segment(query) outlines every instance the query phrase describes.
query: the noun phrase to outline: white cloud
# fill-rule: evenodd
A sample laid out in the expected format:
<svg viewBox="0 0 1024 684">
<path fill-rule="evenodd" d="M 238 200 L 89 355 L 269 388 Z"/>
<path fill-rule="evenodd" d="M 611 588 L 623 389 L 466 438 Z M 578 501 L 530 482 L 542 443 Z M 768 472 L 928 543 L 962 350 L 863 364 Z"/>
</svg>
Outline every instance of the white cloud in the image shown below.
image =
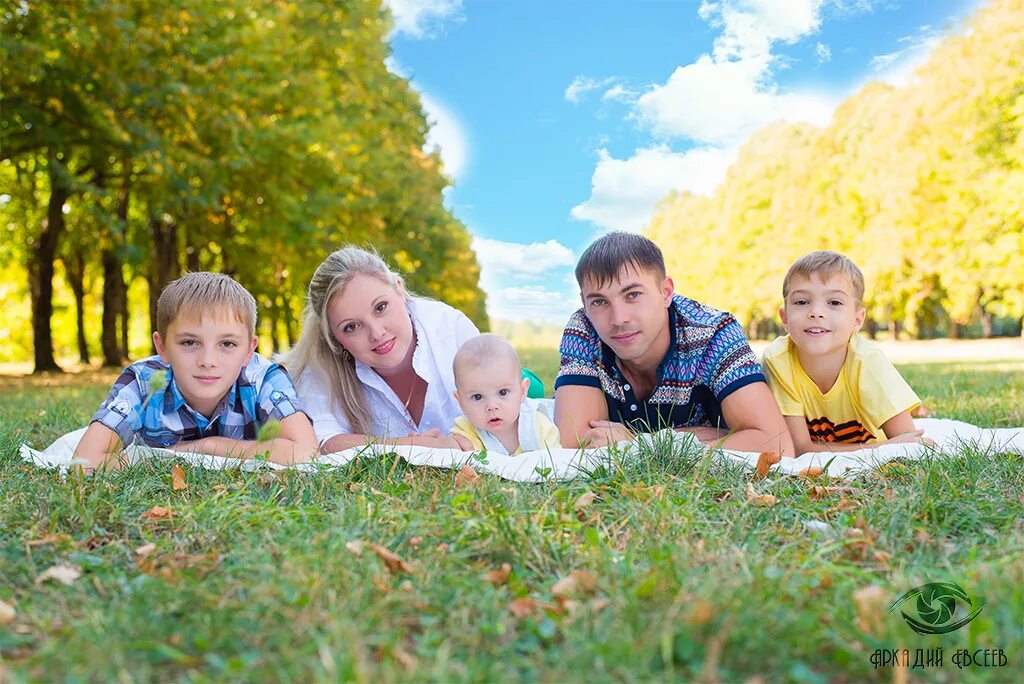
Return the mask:
<svg viewBox="0 0 1024 684">
<path fill-rule="evenodd" d="M 385 4 L 390 8 L 394 22 L 393 34 L 403 34 L 412 38 L 420 39 L 433 37 L 434 32 L 443 21 L 461 21 L 465 19 L 461 14 L 462 0 L 385 0 Z"/>
<path fill-rule="evenodd" d="M 459 177 L 465 169 L 468 160 L 469 146 L 461 124 L 455 115 L 429 95 L 421 92 L 421 101 L 430 126 L 424 147 L 427 151 L 435 149 L 439 150 L 446 174 L 454 181 Z"/>
<path fill-rule="evenodd" d="M 578 103 L 586 93 L 605 87 L 613 82 L 614 78 L 597 79 L 581 76 L 576 76 L 563 93 L 566 100 L 573 103 Z"/>
<path fill-rule="evenodd" d="M 501 241 L 478 237 L 473 237 L 472 249 L 476 252 L 482 273 L 481 280 L 492 284 L 510 277 L 518 279 L 536 278 L 554 269 L 575 265 L 576 257 L 573 251 L 553 239 L 543 242 L 536 242 L 528 244 Z"/>
<path fill-rule="evenodd" d="M 831 61 L 831 51 L 828 45 L 818 42 L 815 47 L 815 53 L 819 63 L 823 63 Z"/>
<path fill-rule="evenodd" d="M 543 286 L 529 285 L 528 286 L 504 288 L 488 294 L 488 313 L 491 318 L 518 321 L 524 320 L 563 323 L 581 305 L 578 296 L 575 292 L 551 290 Z"/>
<path fill-rule="evenodd" d="M 615 101 L 631 103 L 637 99 L 638 95 L 635 91 L 630 90 L 620 85 L 615 85 L 603 93 L 602 98 L 603 101 Z"/>
<path fill-rule="evenodd" d="M 664 145 L 639 150 L 629 159 L 615 159 L 605 149 L 599 150 L 599 160 L 593 175 L 591 197 L 585 202 L 572 208 L 571 214 L 574 219 L 589 221 L 603 228 L 640 231 L 649 220 L 657 203 L 672 191 L 686 190 L 698 194 L 709 195 L 723 178 L 729 166 L 735 158 L 737 148 L 696 148 L 683 152 L 674 152 Z"/>
<path fill-rule="evenodd" d="M 701 5 L 700 15 L 723 30 L 714 43 L 712 54 L 703 54 L 694 63 L 676 68 L 666 83 L 654 86 L 637 100 L 634 116 L 651 127 L 657 135 L 688 138 L 704 144 L 735 145 L 754 131 L 775 120 L 806 121 L 817 124 L 827 123 L 839 99 L 822 94 L 809 92 L 780 92 L 771 79 L 771 70 L 778 58 L 771 53 L 772 44 L 779 41 L 790 43 L 816 31 L 820 23 L 821 0 L 796 0 L 786 3 L 769 0 L 726 0 L 716 3 L 706 1 Z"/>
<path fill-rule="evenodd" d="M 474 237 L 472 245 L 481 267 L 480 287 L 488 294 L 488 312 L 491 317 L 514 320 L 548 320 L 562 322 L 579 306 L 575 290 L 565 288 L 564 269 L 575 267 L 576 259 L 574 252 L 555 240 L 525 244 Z M 563 291 L 551 290 L 551 285 L 563 285 Z"/>
<path fill-rule="evenodd" d="M 890 53 L 875 56 L 870 63 L 871 67 L 877 74 L 878 79 L 898 87 L 906 85 L 911 79 L 915 70 L 927 60 L 933 49 L 941 40 L 943 36 L 942 32 L 928 25 L 923 25 L 916 34 L 902 37 L 897 41 L 904 47 Z"/>
</svg>

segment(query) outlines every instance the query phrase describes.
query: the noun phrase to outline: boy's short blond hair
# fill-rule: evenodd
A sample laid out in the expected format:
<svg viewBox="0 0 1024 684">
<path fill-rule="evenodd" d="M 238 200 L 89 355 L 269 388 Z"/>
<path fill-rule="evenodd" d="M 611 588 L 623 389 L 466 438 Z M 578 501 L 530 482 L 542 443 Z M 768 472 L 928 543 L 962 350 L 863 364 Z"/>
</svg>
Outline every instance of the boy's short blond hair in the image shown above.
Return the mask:
<svg viewBox="0 0 1024 684">
<path fill-rule="evenodd" d="M 791 265 L 783 281 L 783 298 L 788 297 L 791 281 L 794 276 L 800 276 L 809 278 L 816 273 L 826 280 L 838 274 L 844 274 L 848 276 L 853 288 L 853 294 L 858 302 L 862 302 L 864 297 L 865 285 L 863 274 L 857 265 L 849 257 L 833 251 L 823 250 L 817 250 L 801 257 Z"/>
<path fill-rule="evenodd" d="M 200 319 L 203 315 L 229 313 L 246 327 L 250 336 L 254 335 L 257 316 L 257 305 L 253 296 L 239 283 L 227 275 L 208 272 L 191 272 L 169 283 L 162 291 L 157 304 L 157 328 L 162 338 L 166 336 L 169 325 L 179 318 Z"/>
<path fill-rule="evenodd" d="M 513 364 L 521 371 L 521 363 L 518 354 L 513 346 L 506 340 L 498 336 L 487 333 L 470 338 L 458 350 L 453 361 L 453 369 L 457 386 L 459 379 L 460 373 L 486 365 L 492 365 L 499 361 L 506 361 Z"/>
</svg>

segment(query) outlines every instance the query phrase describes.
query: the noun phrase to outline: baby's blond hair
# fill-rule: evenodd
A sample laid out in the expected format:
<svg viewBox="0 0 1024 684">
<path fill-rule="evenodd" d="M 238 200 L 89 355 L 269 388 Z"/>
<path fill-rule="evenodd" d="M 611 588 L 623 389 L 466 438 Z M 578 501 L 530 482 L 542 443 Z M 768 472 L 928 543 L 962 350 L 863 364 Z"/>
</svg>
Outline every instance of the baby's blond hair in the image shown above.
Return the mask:
<svg viewBox="0 0 1024 684">
<path fill-rule="evenodd" d="M 812 274 L 817 274 L 826 280 L 838 274 L 844 274 L 848 276 L 853 288 L 853 294 L 858 302 L 863 302 L 865 287 L 864 277 L 860 269 L 849 257 L 833 251 L 823 250 L 817 250 L 801 257 L 791 265 L 783 281 L 783 298 L 788 297 L 791 281 L 794 276 L 801 276 L 809 279 Z"/>
<path fill-rule="evenodd" d="M 471 338 L 460 347 L 453 360 L 453 369 L 456 382 L 458 386 L 460 374 L 487 365 L 492 365 L 499 361 L 506 361 L 512 363 L 521 373 L 521 364 L 518 354 L 513 346 L 505 339 L 489 333 Z"/>
<path fill-rule="evenodd" d="M 230 313 L 246 327 L 250 336 L 254 334 L 257 317 L 257 305 L 253 296 L 239 283 L 227 275 L 208 272 L 191 272 L 169 283 L 160 294 L 157 306 L 157 329 L 161 336 L 166 338 L 169 325 L 180 318 L 201 319 L 204 315 Z"/>
</svg>

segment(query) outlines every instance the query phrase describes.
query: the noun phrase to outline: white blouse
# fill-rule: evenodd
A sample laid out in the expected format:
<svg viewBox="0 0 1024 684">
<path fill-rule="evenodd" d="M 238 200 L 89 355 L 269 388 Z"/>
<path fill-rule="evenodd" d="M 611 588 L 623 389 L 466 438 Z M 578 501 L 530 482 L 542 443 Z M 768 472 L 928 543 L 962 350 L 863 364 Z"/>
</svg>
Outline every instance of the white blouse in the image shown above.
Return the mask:
<svg viewBox="0 0 1024 684">
<path fill-rule="evenodd" d="M 357 360 L 356 373 L 363 385 L 364 395 L 371 417 L 370 435 L 377 437 L 401 437 L 435 428 L 447 434 L 462 411 L 454 397 L 455 385 L 452 363 L 456 352 L 465 341 L 480 334 L 475 325 L 461 312 L 442 302 L 422 299 L 408 299 L 407 306 L 417 337 L 412 362 L 416 374 L 428 382 L 422 415 L 418 424 L 414 421 L 405 404 L 371 367 Z M 328 379 L 307 369 L 295 382 L 303 408 L 312 420 L 318 441 L 321 445 L 334 436 L 351 432 L 348 421 L 339 403 L 330 401 Z"/>
</svg>

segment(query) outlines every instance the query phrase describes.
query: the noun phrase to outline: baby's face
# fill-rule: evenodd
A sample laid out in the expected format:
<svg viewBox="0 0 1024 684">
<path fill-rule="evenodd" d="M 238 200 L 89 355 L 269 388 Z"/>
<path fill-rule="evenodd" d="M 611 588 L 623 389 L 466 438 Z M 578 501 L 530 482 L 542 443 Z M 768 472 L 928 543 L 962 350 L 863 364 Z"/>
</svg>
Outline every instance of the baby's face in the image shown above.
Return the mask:
<svg viewBox="0 0 1024 684">
<path fill-rule="evenodd" d="M 481 366 L 461 370 L 456 380 L 457 388 L 456 397 L 464 414 L 473 426 L 494 433 L 500 433 L 517 429 L 520 407 L 528 381 L 523 379 L 517 366 L 510 363 L 496 363 L 490 366 Z"/>
</svg>

